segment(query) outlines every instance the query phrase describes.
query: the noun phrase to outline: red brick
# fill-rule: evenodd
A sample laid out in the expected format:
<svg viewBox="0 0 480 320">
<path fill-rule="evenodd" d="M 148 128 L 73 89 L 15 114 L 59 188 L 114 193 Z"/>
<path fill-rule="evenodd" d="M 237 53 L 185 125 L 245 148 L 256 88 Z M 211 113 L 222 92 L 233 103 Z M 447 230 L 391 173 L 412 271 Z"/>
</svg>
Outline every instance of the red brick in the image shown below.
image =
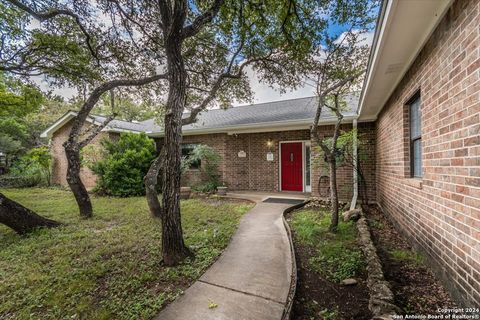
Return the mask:
<svg viewBox="0 0 480 320">
<path fill-rule="evenodd" d="M 479 52 L 478 14 L 479 10 L 478 1 L 470 0 L 456 0 L 438 26 L 383 107 L 376 122 L 376 162 L 377 201 L 392 220 L 402 229 L 411 242 L 421 246 L 443 270 L 450 270 L 449 278 L 442 276 L 442 272 L 437 273 L 442 280 L 449 283 L 453 294 L 466 305 L 472 305 L 480 300 L 480 294 L 470 286 L 478 287 L 478 281 L 473 282 L 472 274 L 479 271 L 480 253 L 473 248 L 480 248 L 480 133 L 480 97 L 479 74 L 480 63 Z M 408 135 L 408 115 L 405 111 L 405 104 L 419 88 L 421 93 L 423 161 L 423 188 L 414 188 L 407 182 L 410 172 L 410 149 Z M 471 12 L 475 12 L 475 17 L 466 18 Z M 443 221 L 440 223 L 430 223 L 430 221 Z"/>
</svg>

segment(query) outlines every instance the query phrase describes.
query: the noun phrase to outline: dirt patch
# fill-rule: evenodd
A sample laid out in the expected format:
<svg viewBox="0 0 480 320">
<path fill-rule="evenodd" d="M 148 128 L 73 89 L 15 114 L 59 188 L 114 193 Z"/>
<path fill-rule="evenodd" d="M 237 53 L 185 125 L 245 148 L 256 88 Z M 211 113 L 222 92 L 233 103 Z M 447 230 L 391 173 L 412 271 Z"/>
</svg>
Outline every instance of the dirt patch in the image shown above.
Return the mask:
<svg viewBox="0 0 480 320">
<path fill-rule="evenodd" d="M 404 237 L 400 234 L 377 206 L 369 206 L 368 208 L 364 208 L 365 214 L 371 230 L 374 243 L 383 266 L 384 275 L 386 279 L 391 285 L 395 300 L 395 304 L 402 309 L 405 314 L 437 314 L 438 308 L 450 308 L 456 306 L 446 290 L 435 277 L 430 269 L 425 265 L 422 257 L 413 251 L 411 247 Z"/>
<path fill-rule="evenodd" d="M 308 267 L 310 258 L 315 257 L 315 250 L 309 246 L 301 244 L 296 238 L 295 231 L 292 229 L 297 268 L 297 285 L 295 298 L 293 304 L 291 319 L 296 320 L 327 319 L 371 319 L 372 315 L 368 309 L 369 295 L 368 289 L 366 283 L 367 273 L 363 272 L 355 278 L 358 282 L 355 286 L 346 286 L 326 280 L 319 273 L 312 270 Z M 296 211 L 289 213 L 286 217 L 288 221 Z"/>
</svg>

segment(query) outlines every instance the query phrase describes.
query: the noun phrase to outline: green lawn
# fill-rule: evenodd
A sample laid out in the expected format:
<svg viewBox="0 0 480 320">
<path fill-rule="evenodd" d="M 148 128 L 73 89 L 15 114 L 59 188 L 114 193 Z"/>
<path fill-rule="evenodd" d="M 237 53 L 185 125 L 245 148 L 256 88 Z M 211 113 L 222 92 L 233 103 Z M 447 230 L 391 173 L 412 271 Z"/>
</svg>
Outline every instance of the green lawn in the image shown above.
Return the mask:
<svg viewBox="0 0 480 320">
<path fill-rule="evenodd" d="M 66 223 L 64 227 L 47 230 L 39 230 L 25 237 L 19 236 L 4 226 L 0 224 L 0 319 L 148 319 L 155 315 L 166 303 L 174 299 L 210 265 L 227 245 L 242 215 L 253 206 L 248 203 L 236 203 L 219 200 L 190 200 L 182 202 L 182 222 L 188 246 L 195 251 L 196 258 L 176 268 L 169 268 L 161 266 L 161 236 L 159 223 L 150 218 L 144 197 L 124 198 L 93 197 L 94 215 L 92 220 L 81 220 L 72 194 L 64 190 L 34 188 L 30 189 L 9 189 L 1 191 L 7 196 L 45 216 Z"/>
</svg>

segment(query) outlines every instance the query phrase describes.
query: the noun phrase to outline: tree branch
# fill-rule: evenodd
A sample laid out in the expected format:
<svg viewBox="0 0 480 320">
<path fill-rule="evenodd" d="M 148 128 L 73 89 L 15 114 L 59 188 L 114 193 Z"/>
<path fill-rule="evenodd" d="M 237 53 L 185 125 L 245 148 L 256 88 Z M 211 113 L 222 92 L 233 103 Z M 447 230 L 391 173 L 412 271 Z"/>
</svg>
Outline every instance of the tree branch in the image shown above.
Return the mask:
<svg viewBox="0 0 480 320">
<path fill-rule="evenodd" d="M 182 35 L 183 39 L 194 36 L 207 24 L 211 22 L 215 18 L 224 2 L 224 0 L 215 0 L 211 7 L 205 12 L 199 16 L 189 25 L 183 28 Z"/>
<path fill-rule="evenodd" d="M 129 21 L 133 24 L 137 26 L 139 29 L 152 43 L 157 44 L 159 43 L 159 39 L 154 38 L 154 37 L 147 32 L 143 25 L 134 19 L 124 10 L 118 0 L 112 0 L 112 1 L 115 5 L 122 16 L 123 16 Z M 161 29 L 162 28 L 163 29 L 162 23 L 158 22 Z"/>
<path fill-rule="evenodd" d="M 122 79 L 112 80 L 104 83 L 94 89 L 88 98 L 82 106 L 75 119 L 69 136 L 68 143 L 75 143 L 82 127 L 91 110 L 96 104 L 104 93 L 112 89 L 123 86 L 140 86 L 144 85 L 163 79 L 167 79 L 167 74 L 161 74 L 148 77 L 137 79 Z"/>
<path fill-rule="evenodd" d="M 218 91 L 221 87 L 223 83 L 226 79 L 236 79 L 240 78 L 245 67 L 251 64 L 262 60 L 262 58 L 251 59 L 246 61 L 240 65 L 238 71 L 234 74 L 231 73 L 233 66 L 234 62 L 243 48 L 243 42 L 233 55 L 227 68 L 225 72 L 219 75 L 206 98 L 200 103 L 200 105 L 192 109 L 189 116 L 186 118 L 182 119 L 182 125 L 190 124 L 195 122 L 197 116 L 200 112 L 204 111 L 209 104 L 215 97 Z"/>
<path fill-rule="evenodd" d="M 80 17 L 75 13 L 67 9 L 51 9 L 45 12 L 38 12 L 17 0 L 6 0 L 13 5 L 22 10 L 28 13 L 33 17 L 41 22 L 48 20 L 60 15 L 64 15 L 69 16 L 74 19 L 77 25 L 78 25 L 85 37 L 85 42 L 92 56 L 99 62 L 98 56 L 91 43 L 91 37 L 90 35 L 81 21 Z"/>
<path fill-rule="evenodd" d="M 113 120 L 116 115 L 114 114 L 110 116 L 103 122 L 103 123 L 98 126 L 95 127 L 95 129 L 91 130 L 91 133 L 85 139 L 80 142 L 79 143 L 79 148 L 81 149 L 85 147 L 87 145 L 96 137 L 98 133 L 104 129 L 108 124 L 109 123 Z"/>
</svg>

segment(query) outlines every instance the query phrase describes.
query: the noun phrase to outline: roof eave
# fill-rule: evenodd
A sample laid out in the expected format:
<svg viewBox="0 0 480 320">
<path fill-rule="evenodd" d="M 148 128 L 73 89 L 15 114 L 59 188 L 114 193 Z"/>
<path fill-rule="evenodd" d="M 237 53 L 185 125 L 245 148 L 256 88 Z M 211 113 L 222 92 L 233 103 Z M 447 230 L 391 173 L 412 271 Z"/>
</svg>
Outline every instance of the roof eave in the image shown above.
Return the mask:
<svg viewBox="0 0 480 320">
<path fill-rule="evenodd" d="M 363 121 L 368 120 L 372 121 L 377 119 L 378 115 L 388 99 L 408 70 L 453 2 L 453 0 L 440 1 L 430 0 L 411 2 L 403 2 L 399 0 L 384 0 L 378 20 L 366 75 L 359 103 L 359 119 Z M 408 18 L 408 14 L 413 12 L 422 15 L 422 19 Z M 418 34 L 416 38 L 411 37 Z"/>
<path fill-rule="evenodd" d="M 192 135 L 212 134 L 216 133 L 233 134 L 249 133 L 268 132 L 283 131 L 302 130 L 309 129 L 313 122 L 313 118 L 309 118 L 307 119 L 288 121 L 281 121 L 253 124 L 248 124 L 231 126 L 227 126 L 215 128 L 203 128 L 183 130 L 182 134 L 185 136 Z M 326 119 L 322 119 L 319 123 L 319 125 L 326 125 L 335 124 L 337 117 L 331 117 Z M 162 132 L 147 132 L 147 135 L 151 137 L 161 137 L 165 134 Z M 357 118 L 357 115 L 344 116 L 343 122 L 348 123 Z"/>
</svg>

